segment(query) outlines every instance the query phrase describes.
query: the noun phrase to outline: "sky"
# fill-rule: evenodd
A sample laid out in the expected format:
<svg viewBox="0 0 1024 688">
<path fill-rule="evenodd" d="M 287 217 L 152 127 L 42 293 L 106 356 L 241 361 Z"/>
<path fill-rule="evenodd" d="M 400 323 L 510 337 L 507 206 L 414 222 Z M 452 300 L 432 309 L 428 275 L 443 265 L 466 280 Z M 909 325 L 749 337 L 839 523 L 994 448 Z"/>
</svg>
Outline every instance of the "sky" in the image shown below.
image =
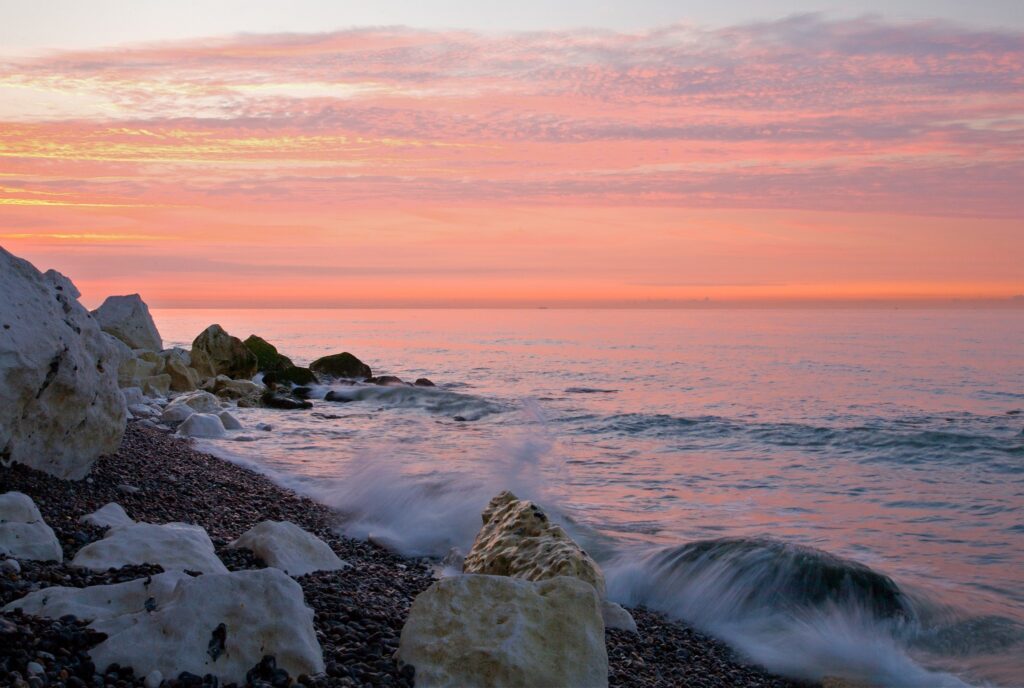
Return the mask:
<svg viewBox="0 0 1024 688">
<path fill-rule="evenodd" d="M 1024 2 L 912 2 L 822 2 L 610 2 L 518 3 L 492 8 L 478 2 L 284 3 L 57 2 L 0 5 L 0 245 L 45 269 L 54 267 L 74 279 L 89 306 L 112 294 L 139 292 L 152 307 L 245 306 L 656 305 L 1011 299 L 1024 288 Z"/>
</svg>

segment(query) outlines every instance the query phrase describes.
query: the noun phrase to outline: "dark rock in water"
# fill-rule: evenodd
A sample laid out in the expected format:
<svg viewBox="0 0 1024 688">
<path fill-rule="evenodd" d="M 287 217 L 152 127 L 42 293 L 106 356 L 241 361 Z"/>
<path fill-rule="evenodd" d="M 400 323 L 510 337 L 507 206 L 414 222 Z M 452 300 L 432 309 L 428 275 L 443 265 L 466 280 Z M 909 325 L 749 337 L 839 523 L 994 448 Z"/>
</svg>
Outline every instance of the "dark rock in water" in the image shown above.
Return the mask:
<svg viewBox="0 0 1024 688">
<path fill-rule="evenodd" d="M 308 401 L 270 392 L 263 394 L 262 401 L 265 407 L 288 410 L 305 409 L 312 408 L 313 404 Z"/>
<path fill-rule="evenodd" d="M 353 399 L 333 390 L 327 393 L 325 397 L 325 401 L 337 402 L 340 403 L 347 403 L 353 401 Z"/>
<path fill-rule="evenodd" d="M 211 377 L 222 374 L 234 379 L 248 379 L 257 373 L 257 358 L 245 345 L 241 340 L 228 334 L 219 324 L 213 324 L 202 332 L 192 343 L 192 350 L 200 353 L 192 357 L 195 365 L 199 365 L 198 360 L 204 360 L 202 367 L 210 366 L 206 369 L 196 368 L 202 376 Z"/>
<path fill-rule="evenodd" d="M 393 386 L 402 385 L 406 384 L 401 379 L 396 376 L 385 375 L 374 378 L 371 381 L 375 384 L 385 386 Z"/>
<path fill-rule="evenodd" d="M 277 372 L 286 370 L 295 366 L 291 359 L 279 353 L 277 349 L 273 345 L 261 338 L 253 334 L 248 337 L 243 343 L 256 357 L 257 361 L 258 370 L 265 372 Z"/>
<path fill-rule="evenodd" d="M 312 388 L 305 386 L 300 386 L 292 389 L 291 392 L 292 396 L 301 399 L 308 399 L 311 395 L 313 391 Z"/>
<path fill-rule="evenodd" d="M 909 601 L 891 578 L 855 561 L 844 559 L 818 549 L 765 538 L 723 538 L 692 543 L 661 551 L 650 561 L 654 581 L 683 572 L 688 581 L 711 575 L 734 594 L 741 595 L 738 605 L 747 611 L 763 608 L 812 608 L 830 604 L 847 604 L 870 612 L 880 618 L 908 618 L 914 615 Z"/>
<path fill-rule="evenodd" d="M 273 371 L 265 373 L 263 379 L 264 384 L 269 386 L 289 384 L 302 385 L 307 385 L 317 383 L 317 378 L 310 369 L 298 366 L 292 366 L 283 370 Z"/>
<path fill-rule="evenodd" d="M 468 420 L 464 417 L 459 415 L 453 417 L 453 420 L 459 422 L 465 422 Z"/>
<path fill-rule="evenodd" d="M 417 378 L 414 383 L 415 386 L 426 387 L 434 387 L 436 386 L 432 381 L 427 378 Z"/>
<path fill-rule="evenodd" d="M 338 378 L 357 378 L 368 379 L 372 378 L 371 368 L 349 352 L 322 357 L 310 364 L 310 370 L 317 374 Z"/>
</svg>

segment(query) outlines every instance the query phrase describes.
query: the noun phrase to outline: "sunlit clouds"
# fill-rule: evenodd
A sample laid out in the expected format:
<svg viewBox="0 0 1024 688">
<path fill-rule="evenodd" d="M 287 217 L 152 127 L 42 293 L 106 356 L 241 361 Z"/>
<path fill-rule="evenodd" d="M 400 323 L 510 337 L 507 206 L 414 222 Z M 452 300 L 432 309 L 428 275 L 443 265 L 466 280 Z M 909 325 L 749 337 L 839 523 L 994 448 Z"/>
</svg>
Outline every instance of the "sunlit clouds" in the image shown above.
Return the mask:
<svg viewBox="0 0 1024 688">
<path fill-rule="evenodd" d="M 357 305 L 474 303 L 665 302 L 694 299 L 1003 297 L 1024 292 L 1024 194 L 1024 38 L 1018 33 L 970 30 L 949 24 L 891 24 L 872 19 L 833 21 L 807 16 L 716 30 L 680 25 L 643 33 L 561 32 L 506 34 L 379 29 L 320 34 L 244 36 L 61 53 L 0 63 L 0 242 L 40 264 L 70 273 L 90 302 L 110 292 L 140 291 L 156 304 Z"/>
</svg>

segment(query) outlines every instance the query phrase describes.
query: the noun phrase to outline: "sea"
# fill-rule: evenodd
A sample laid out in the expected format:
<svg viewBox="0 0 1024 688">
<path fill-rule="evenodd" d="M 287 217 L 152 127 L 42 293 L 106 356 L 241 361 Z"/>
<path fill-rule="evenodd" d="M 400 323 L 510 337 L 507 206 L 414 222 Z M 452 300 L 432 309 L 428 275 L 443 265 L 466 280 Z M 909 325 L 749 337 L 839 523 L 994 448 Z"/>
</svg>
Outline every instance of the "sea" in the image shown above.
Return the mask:
<svg viewBox="0 0 1024 688">
<path fill-rule="evenodd" d="M 185 346 L 212 322 L 241 338 L 257 333 L 302 366 L 323 355 L 351 351 L 379 374 L 434 381 L 436 388 L 339 384 L 315 387 L 312 410 L 236 409 L 244 428 L 225 439 L 199 441 L 201 448 L 246 465 L 339 511 L 339 529 L 411 556 L 442 558 L 471 547 L 485 504 L 503 489 L 538 502 L 602 564 L 613 601 L 656 609 L 729 643 L 742 657 L 785 675 L 813 680 L 832 674 L 883 686 L 1024 686 L 1024 310 L 882 309 L 649 310 L 483 309 L 453 310 L 152 310 L 166 346 Z M 343 401 L 322 400 L 332 388 Z"/>
</svg>

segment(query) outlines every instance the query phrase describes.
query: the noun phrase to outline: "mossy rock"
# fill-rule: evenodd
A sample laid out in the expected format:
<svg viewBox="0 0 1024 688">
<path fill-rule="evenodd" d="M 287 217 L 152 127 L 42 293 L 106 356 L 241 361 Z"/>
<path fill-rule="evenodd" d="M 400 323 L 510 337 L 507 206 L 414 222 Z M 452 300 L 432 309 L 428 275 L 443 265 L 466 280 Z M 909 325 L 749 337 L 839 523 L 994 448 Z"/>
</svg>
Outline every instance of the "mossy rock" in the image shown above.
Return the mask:
<svg viewBox="0 0 1024 688">
<path fill-rule="evenodd" d="M 295 367 L 291 359 L 279 353 L 275 346 L 255 335 L 250 335 L 243 343 L 256 357 L 259 372 L 279 372 Z"/>
<path fill-rule="evenodd" d="M 372 378 L 371 368 L 349 352 L 322 357 L 311 363 L 310 368 L 316 374 L 339 378 L 355 378 L 368 379 Z"/>
</svg>

